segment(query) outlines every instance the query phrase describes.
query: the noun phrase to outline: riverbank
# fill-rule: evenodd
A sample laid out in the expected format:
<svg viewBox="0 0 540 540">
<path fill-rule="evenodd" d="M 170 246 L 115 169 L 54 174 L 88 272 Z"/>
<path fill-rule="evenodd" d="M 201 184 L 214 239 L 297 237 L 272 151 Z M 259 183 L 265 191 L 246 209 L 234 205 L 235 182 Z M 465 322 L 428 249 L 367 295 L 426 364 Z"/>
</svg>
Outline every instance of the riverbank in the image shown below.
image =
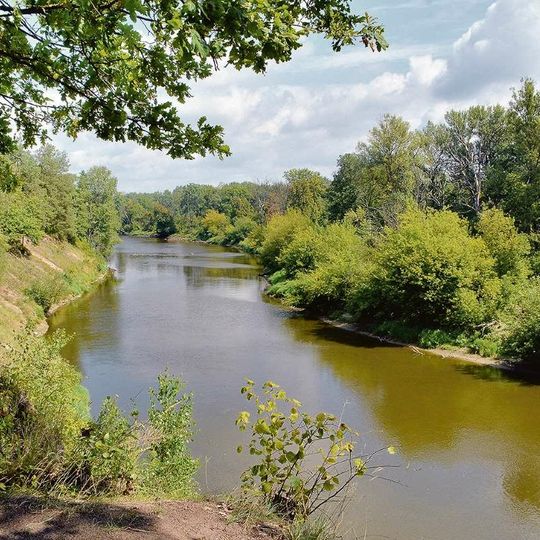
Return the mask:
<svg viewBox="0 0 540 540">
<path fill-rule="evenodd" d="M 7 345 L 30 323 L 35 333 L 41 335 L 47 331 L 47 317 L 62 307 L 82 296 L 110 276 L 110 270 L 104 260 L 82 244 L 76 246 L 66 242 L 62 242 L 46 236 L 38 245 L 26 244 L 27 254 L 7 253 L 5 267 L 0 279 L 0 344 Z"/>
<path fill-rule="evenodd" d="M 340 329 L 358 334 L 383 343 L 408 348 L 418 354 L 431 354 L 445 358 L 449 358 L 510 371 L 521 370 L 522 368 L 509 360 L 486 357 L 471 353 L 465 350 L 461 349 L 452 350 L 440 348 L 424 348 L 412 343 L 403 342 L 391 337 L 379 335 L 361 328 L 359 324 L 340 321 L 322 316 L 320 320 L 327 324 Z"/>
<path fill-rule="evenodd" d="M 508 371 L 530 372 L 530 370 L 517 362 L 502 358 L 488 357 L 473 353 L 462 348 L 448 349 L 439 347 L 431 348 L 422 347 L 415 343 L 411 343 L 387 336 L 375 333 L 364 328 L 360 324 L 333 319 L 327 316 L 320 316 L 320 320 L 334 327 L 365 336 L 380 342 L 408 348 L 419 354 L 432 354 L 444 358 L 449 358 Z M 177 242 L 191 242 L 208 245 L 216 245 L 203 240 L 194 240 L 176 235 L 172 235 L 166 241 Z M 262 289 L 263 294 L 283 304 L 281 298 L 267 294 L 270 284 L 266 276 L 262 275 L 261 278 L 263 282 Z M 224 246 L 226 248 L 250 255 L 253 254 L 241 249 L 239 245 L 231 246 Z M 291 306 L 286 307 L 299 313 L 303 312 L 302 308 Z"/>
</svg>

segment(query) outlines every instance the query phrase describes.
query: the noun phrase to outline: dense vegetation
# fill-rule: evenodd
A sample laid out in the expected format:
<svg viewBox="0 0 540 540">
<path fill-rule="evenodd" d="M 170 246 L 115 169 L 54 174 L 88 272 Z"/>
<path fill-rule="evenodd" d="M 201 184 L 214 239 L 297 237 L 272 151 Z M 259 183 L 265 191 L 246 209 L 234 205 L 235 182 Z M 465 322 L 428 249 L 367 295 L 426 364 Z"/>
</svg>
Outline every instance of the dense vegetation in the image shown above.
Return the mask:
<svg viewBox="0 0 540 540">
<path fill-rule="evenodd" d="M 165 374 L 160 377 L 158 387 L 150 390 L 150 406 L 146 422 L 140 422 L 137 410 L 125 417 L 113 398 L 106 398 L 96 419 L 90 419 L 88 392 L 80 385 L 81 376 L 77 369 L 61 357 L 61 350 L 66 342 L 66 335 L 58 333 L 48 340 L 28 334 L 19 335 L 17 342 L 3 357 L 4 364 L 0 373 L 0 491 L 30 490 L 39 493 L 52 493 L 56 495 L 125 495 L 134 493 L 186 497 L 194 493 L 193 475 L 198 463 L 189 456 L 188 447 L 192 434 L 191 396 L 179 396 L 181 382 Z"/>
<path fill-rule="evenodd" d="M 24 253 L 26 242 L 37 243 L 46 235 L 74 244 L 83 243 L 104 256 L 108 256 L 117 238 L 119 223 L 117 204 L 116 180 L 105 167 L 93 167 L 77 176 L 70 173 L 67 156 L 50 145 L 46 145 L 33 154 L 21 149 L 0 157 L 0 236 L 3 247 L 14 252 Z"/>
<path fill-rule="evenodd" d="M 387 115 L 371 131 L 367 141 L 359 144 L 356 152 L 340 156 L 332 181 L 304 168 L 286 172 L 282 183 L 230 183 L 216 187 L 192 184 L 161 193 L 125 195 L 121 201 L 122 231 L 128 234 L 149 233 L 165 237 L 175 233 L 184 237 L 238 247 L 259 254 L 269 274 L 270 293 L 284 298 L 288 303 L 326 313 L 345 316 L 379 332 L 427 346 L 467 347 L 476 353 L 538 361 L 540 350 L 540 279 L 539 249 L 540 220 L 540 93 L 531 80 L 525 80 L 507 107 L 475 106 L 463 111 L 448 111 L 443 122 L 414 131 L 402 118 Z"/>
</svg>

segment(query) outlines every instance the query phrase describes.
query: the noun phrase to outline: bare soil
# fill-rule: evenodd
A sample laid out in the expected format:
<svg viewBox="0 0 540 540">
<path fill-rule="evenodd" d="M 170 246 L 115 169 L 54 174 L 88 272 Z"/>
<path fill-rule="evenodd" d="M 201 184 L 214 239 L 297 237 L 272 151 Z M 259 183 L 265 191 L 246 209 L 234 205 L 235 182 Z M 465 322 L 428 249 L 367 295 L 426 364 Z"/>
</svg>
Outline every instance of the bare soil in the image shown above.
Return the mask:
<svg viewBox="0 0 540 540">
<path fill-rule="evenodd" d="M 26 497 L 18 498 L 0 499 L 0 539 L 5 540 L 39 539 L 46 540 L 56 540 L 73 538 L 85 540 L 122 540 L 126 539 L 165 540 L 268 540 L 275 537 L 280 532 L 268 525 L 249 527 L 231 522 L 229 512 L 225 505 L 212 502 L 174 501 L 142 502 L 89 503 L 49 501 L 45 503 L 41 500 Z"/>
</svg>

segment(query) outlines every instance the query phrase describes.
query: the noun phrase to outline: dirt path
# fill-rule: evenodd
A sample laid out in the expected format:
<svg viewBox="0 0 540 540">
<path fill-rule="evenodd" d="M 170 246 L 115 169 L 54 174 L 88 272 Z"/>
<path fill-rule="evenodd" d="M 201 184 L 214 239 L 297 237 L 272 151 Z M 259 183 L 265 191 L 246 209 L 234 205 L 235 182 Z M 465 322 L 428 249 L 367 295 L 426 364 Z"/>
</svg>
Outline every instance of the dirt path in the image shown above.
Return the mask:
<svg viewBox="0 0 540 540">
<path fill-rule="evenodd" d="M 49 503 L 46 508 L 37 499 L 0 499 L 0 539 L 7 540 L 39 539 L 44 540 L 62 540 L 72 538 L 86 540 L 127 540 L 131 539 L 160 540 L 270 540 L 271 536 L 263 527 L 249 529 L 241 525 L 230 522 L 227 509 L 219 504 L 208 502 L 183 502 L 173 501 L 151 502 L 121 502 L 112 504 L 92 503 Z"/>
</svg>

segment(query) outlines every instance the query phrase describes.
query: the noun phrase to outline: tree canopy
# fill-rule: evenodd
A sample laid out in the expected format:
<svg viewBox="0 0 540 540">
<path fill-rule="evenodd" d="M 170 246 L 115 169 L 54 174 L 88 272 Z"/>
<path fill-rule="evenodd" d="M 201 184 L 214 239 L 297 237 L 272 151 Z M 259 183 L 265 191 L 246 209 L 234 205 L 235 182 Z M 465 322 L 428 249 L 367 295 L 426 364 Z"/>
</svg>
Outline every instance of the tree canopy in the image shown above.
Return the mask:
<svg viewBox="0 0 540 540">
<path fill-rule="evenodd" d="M 0 0 L 0 152 L 12 151 L 17 136 L 28 146 L 46 137 L 48 125 L 73 137 L 85 130 L 93 131 L 101 139 L 115 141 L 134 141 L 152 149 L 162 149 L 174 158 L 190 158 L 208 153 L 224 156 L 231 152 L 223 140 L 223 129 L 201 117 L 193 126 L 181 119 L 177 108 L 191 96 L 188 82 L 206 78 L 224 64 L 264 72 L 269 61 L 281 62 L 288 61 L 307 35 L 318 32 L 331 41 L 334 51 L 359 42 L 375 51 L 387 48 L 382 26 L 367 14 L 357 14 L 352 11 L 350 0 L 97 0 Z"/>
</svg>

